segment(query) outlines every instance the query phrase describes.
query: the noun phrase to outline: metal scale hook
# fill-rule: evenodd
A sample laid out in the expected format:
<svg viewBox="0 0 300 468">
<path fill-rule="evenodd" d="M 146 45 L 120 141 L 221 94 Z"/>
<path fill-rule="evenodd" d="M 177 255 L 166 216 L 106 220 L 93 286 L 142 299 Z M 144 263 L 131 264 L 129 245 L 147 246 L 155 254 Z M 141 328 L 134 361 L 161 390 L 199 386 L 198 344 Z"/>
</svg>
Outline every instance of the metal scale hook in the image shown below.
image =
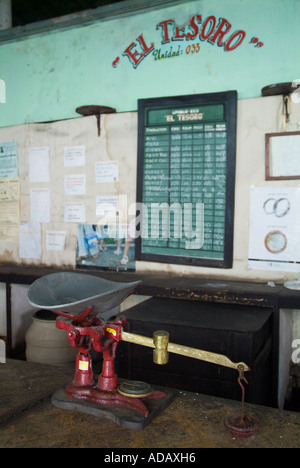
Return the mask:
<svg viewBox="0 0 300 468">
<path fill-rule="evenodd" d="M 248 383 L 248 382 L 244 375 L 244 366 L 240 364 L 238 366 L 239 377 L 238 378 L 238 382 L 242 390 L 242 394 L 241 411 L 241 422 L 243 425 L 244 419 L 244 411 L 245 393 L 245 389 L 242 383 L 242 380 L 244 380 L 247 385 Z"/>
<path fill-rule="evenodd" d="M 238 364 L 237 369 L 239 374 L 238 379 L 238 383 L 241 388 L 242 392 L 241 409 L 241 413 L 236 415 L 232 415 L 225 419 L 225 425 L 234 436 L 244 438 L 251 436 L 258 431 L 259 425 L 257 421 L 253 417 L 246 415 L 244 411 L 245 401 L 245 389 L 242 380 L 248 385 L 248 382 L 244 375 L 245 368 L 244 368 L 243 364 Z"/>
</svg>

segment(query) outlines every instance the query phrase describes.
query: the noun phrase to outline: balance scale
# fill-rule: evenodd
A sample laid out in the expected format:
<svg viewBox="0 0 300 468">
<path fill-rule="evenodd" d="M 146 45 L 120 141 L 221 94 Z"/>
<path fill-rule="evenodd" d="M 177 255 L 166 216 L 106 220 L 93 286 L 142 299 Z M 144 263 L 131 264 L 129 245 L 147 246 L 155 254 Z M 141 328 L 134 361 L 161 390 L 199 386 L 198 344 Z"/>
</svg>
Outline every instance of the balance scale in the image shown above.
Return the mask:
<svg viewBox="0 0 300 468">
<path fill-rule="evenodd" d="M 125 283 L 111 281 L 87 274 L 61 272 L 44 276 L 32 283 L 28 291 L 28 299 L 31 305 L 40 309 L 50 310 L 58 315 L 56 322 L 57 328 L 66 330 L 70 345 L 79 350 L 76 358 L 74 378 L 67 386 L 59 389 L 52 396 L 52 404 L 62 409 L 73 410 L 99 417 L 105 417 L 124 427 L 131 429 L 143 429 L 156 416 L 170 404 L 176 394 L 170 389 L 155 387 L 143 382 L 118 379 L 115 369 L 116 348 L 119 342 L 124 341 L 147 347 L 153 348 L 153 361 L 159 365 L 167 364 L 169 357 L 169 352 L 231 368 L 238 371 L 238 382 L 242 390 L 242 405 L 240 414 L 231 416 L 225 420 L 225 425 L 232 434 L 239 437 L 248 437 L 257 431 L 259 426 L 256 420 L 244 414 L 244 397 L 245 393 L 242 381 L 247 382 L 244 373 L 251 369 L 243 362 L 235 363 L 223 355 L 193 348 L 169 342 L 169 332 L 162 330 L 155 331 L 152 338 L 125 332 L 127 320 L 123 315 L 112 316 L 114 308 L 121 304 L 132 293 L 141 281 Z M 93 372 L 92 351 L 102 352 L 103 358 L 102 371 L 97 380 Z"/>
</svg>

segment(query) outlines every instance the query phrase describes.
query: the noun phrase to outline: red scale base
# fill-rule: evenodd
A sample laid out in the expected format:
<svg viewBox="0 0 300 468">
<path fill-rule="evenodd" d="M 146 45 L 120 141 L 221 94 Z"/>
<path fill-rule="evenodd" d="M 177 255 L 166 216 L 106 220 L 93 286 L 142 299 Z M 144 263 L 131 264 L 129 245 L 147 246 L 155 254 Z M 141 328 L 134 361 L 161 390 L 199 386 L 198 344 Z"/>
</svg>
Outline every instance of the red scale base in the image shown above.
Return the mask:
<svg viewBox="0 0 300 468">
<path fill-rule="evenodd" d="M 166 389 L 153 389 L 145 395 L 140 396 L 132 394 L 127 395 L 119 391 L 119 382 L 114 370 L 115 364 L 115 356 L 110 354 L 108 350 L 104 349 L 103 356 L 104 359 L 101 373 L 96 384 L 92 368 L 92 360 L 89 352 L 83 353 L 81 348 L 76 358 L 76 363 L 74 377 L 73 381 L 64 388 L 61 388 L 52 395 L 52 403 L 57 407 L 62 409 L 73 410 L 103 418 L 107 418 L 124 427 L 134 429 L 142 429 L 156 416 L 166 407 L 170 404 L 174 397 L 173 393 Z M 135 382 L 128 382 L 125 388 L 134 388 Z"/>
</svg>

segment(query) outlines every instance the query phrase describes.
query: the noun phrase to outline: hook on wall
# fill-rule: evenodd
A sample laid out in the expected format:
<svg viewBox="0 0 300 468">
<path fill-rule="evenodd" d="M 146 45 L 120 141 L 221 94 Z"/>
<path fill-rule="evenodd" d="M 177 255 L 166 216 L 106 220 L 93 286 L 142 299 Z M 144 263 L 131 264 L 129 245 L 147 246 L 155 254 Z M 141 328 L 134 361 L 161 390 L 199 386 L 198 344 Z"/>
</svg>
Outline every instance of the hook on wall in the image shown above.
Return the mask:
<svg viewBox="0 0 300 468">
<path fill-rule="evenodd" d="M 294 82 L 286 82 L 284 83 L 279 83 L 266 86 L 261 90 L 262 96 L 266 96 L 283 95 L 282 123 L 284 132 L 286 129 L 286 125 L 289 121 L 290 114 L 292 113 L 291 102 L 290 96 L 293 91 L 295 91 L 295 86 Z"/>
<path fill-rule="evenodd" d="M 76 108 L 76 112 L 84 116 L 88 116 L 95 115 L 97 120 L 98 137 L 100 137 L 101 133 L 100 122 L 100 118 L 101 114 L 105 114 L 114 113 L 116 112 L 116 109 L 109 107 L 105 106 L 93 105 L 84 105 L 86 106 L 81 106 Z"/>
</svg>

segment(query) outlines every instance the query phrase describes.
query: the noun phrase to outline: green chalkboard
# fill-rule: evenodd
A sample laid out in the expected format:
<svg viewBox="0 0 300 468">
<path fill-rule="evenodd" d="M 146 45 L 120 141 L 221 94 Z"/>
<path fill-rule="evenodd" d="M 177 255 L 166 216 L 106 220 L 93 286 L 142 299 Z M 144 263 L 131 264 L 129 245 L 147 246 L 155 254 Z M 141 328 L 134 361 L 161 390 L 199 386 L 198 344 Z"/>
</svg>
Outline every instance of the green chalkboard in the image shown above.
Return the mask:
<svg viewBox="0 0 300 468">
<path fill-rule="evenodd" d="M 234 203 L 236 136 L 236 113 L 237 95 L 235 90 L 226 92 L 138 100 L 138 170 L 137 193 L 137 219 L 136 260 L 205 266 L 220 268 L 231 268 L 233 253 L 233 225 Z"/>
</svg>

